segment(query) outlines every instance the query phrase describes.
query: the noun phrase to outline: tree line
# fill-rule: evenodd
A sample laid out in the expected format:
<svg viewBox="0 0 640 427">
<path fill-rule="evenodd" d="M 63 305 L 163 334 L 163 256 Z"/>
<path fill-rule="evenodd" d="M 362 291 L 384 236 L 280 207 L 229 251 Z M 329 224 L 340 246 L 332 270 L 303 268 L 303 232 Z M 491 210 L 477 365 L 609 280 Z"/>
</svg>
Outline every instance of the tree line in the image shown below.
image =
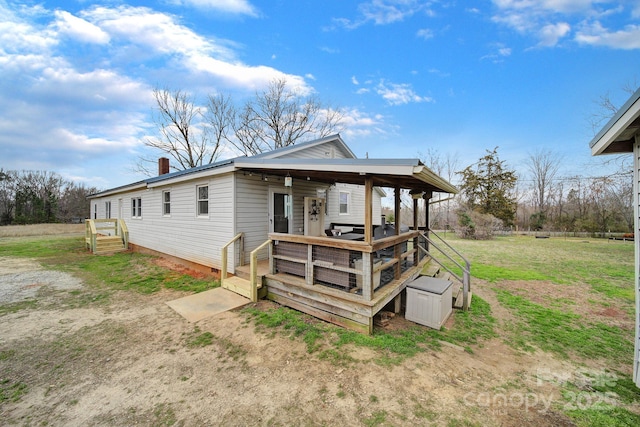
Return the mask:
<svg viewBox="0 0 640 427">
<path fill-rule="evenodd" d="M 623 233 L 632 233 L 634 220 L 633 203 L 633 183 L 630 156 L 619 156 L 617 170 L 606 176 L 563 176 L 559 173 L 563 158 L 550 151 L 542 149 L 528 155 L 525 173 L 519 173 L 500 159 L 497 147 L 489 151 L 474 164 L 451 173 L 451 164 L 458 165 L 449 158 L 447 163 L 443 163 L 441 158 L 431 152 L 425 162 L 441 174 L 443 169 L 458 177 L 460 193 L 455 199 L 444 204 L 433 204 L 430 227 L 440 229 L 454 228 L 461 236 L 472 238 L 490 238 L 497 230 L 528 231 L 585 232 L 603 235 L 610 232 Z"/>
<path fill-rule="evenodd" d="M 96 187 L 89 187 L 65 179 L 55 172 L 41 171 L 25 171 L 5 170 L 0 167 L 0 225 L 48 223 L 80 221 L 89 216 L 89 205 L 87 201 L 87 196 L 98 191 Z"/>
</svg>

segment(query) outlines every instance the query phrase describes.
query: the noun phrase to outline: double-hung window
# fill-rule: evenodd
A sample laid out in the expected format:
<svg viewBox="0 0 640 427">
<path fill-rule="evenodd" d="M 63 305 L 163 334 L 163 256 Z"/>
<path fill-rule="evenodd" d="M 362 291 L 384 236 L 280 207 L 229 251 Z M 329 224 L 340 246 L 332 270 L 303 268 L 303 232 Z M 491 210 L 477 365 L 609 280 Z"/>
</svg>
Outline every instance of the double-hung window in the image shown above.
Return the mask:
<svg viewBox="0 0 640 427">
<path fill-rule="evenodd" d="M 350 194 L 351 193 L 347 192 L 340 191 L 339 196 L 339 214 L 343 215 L 347 215 L 349 214 L 350 206 L 349 207 L 350 201 Z"/>
<path fill-rule="evenodd" d="M 169 216 L 171 213 L 171 196 L 170 191 L 163 191 L 162 195 L 163 199 L 163 208 L 162 212 L 164 216 Z"/>
<path fill-rule="evenodd" d="M 106 219 L 110 219 L 111 217 L 111 201 L 107 201 L 106 203 L 105 201 L 105 217 Z"/>
<path fill-rule="evenodd" d="M 207 184 L 202 186 L 196 186 L 197 200 L 197 216 L 208 216 L 209 212 L 209 199 L 208 188 Z"/>
<path fill-rule="evenodd" d="M 141 197 L 136 197 L 138 198 L 131 198 L 132 204 L 131 203 L 132 208 L 132 218 L 141 218 L 142 216 L 142 208 Z"/>
</svg>

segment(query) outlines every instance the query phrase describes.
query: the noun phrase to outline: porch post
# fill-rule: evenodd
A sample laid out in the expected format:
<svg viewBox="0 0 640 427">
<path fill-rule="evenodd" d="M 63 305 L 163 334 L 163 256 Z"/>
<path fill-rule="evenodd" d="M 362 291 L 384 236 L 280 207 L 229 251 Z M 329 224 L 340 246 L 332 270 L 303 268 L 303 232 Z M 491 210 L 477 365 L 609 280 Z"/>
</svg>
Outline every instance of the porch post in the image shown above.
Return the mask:
<svg viewBox="0 0 640 427">
<path fill-rule="evenodd" d="M 425 208 L 425 234 L 428 238 L 429 236 L 430 227 L 429 214 L 429 201 L 432 197 L 433 194 L 432 191 L 426 191 L 423 196 Z M 429 250 L 429 241 L 425 242 L 425 247 L 428 252 Z"/>
<path fill-rule="evenodd" d="M 365 222 L 364 226 L 365 230 L 365 237 L 364 241 L 369 245 L 371 245 L 373 241 L 373 181 L 372 177 L 368 176 L 365 179 Z"/>
<path fill-rule="evenodd" d="M 395 204 L 394 208 L 395 212 L 395 235 L 400 235 L 401 215 L 400 209 L 401 210 L 400 188 L 397 184 L 394 189 L 395 195 Z M 394 258 L 396 258 L 397 262 L 395 265 L 395 279 L 399 279 L 401 275 L 401 249 L 402 245 L 396 244 L 394 247 Z"/>
<path fill-rule="evenodd" d="M 419 232 L 418 209 L 418 199 L 414 196 L 412 196 L 413 200 L 413 224 L 414 232 Z M 418 248 L 419 240 L 416 233 L 416 237 L 413 240 L 413 247 L 415 251 L 413 255 L 413 265 L 415 266 L 419 263 L 420 259 L 420 254 Z"/>
</svg>

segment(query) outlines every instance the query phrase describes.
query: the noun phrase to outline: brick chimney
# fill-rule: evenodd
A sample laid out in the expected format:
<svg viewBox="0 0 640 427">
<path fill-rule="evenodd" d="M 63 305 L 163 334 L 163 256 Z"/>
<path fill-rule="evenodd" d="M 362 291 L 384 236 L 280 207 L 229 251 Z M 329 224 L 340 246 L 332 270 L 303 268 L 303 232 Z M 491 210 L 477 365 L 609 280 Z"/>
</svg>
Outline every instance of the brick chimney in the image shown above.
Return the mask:
<svg viewBox="0 0 640 427">
<path fill-rule="evenodd" d="M 158 159 L 158 175 L 162 175 L 170 173 L 169 172 L 170 167 L 169 164 L 169 159 L 165 157 L 163 157 Z"/>
</svg>

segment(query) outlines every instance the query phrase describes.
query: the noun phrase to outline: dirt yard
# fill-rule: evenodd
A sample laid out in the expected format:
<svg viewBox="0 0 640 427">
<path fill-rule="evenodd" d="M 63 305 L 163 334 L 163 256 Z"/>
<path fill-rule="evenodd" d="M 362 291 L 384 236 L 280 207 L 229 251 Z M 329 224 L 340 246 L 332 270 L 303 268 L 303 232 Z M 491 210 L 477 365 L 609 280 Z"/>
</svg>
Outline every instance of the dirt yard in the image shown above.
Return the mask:
<svg viewBox="0 0 640 427">
<path fill-rule="evenodd" d="M 498 338 L 469 354 L 456 346 L 444 345 L 441 350 L 421 353 L 397 366 L 379 366 L 376 351 L 355 347 L 345 348 L 358 362 L 343 365 L 308 354 L 303 341 L 257 330 L 242 312 L 228 312 L 190 325 L 164 303 L 185 294 L 168 290 L 147 296 L 124 292 L 106 303 L 82 300 L 82 282 L 64 273 L 45 270 L 32 259 L 5 258 L 0 260 L 0 303 L 38 300 L 37 308 L 27 305 L 0 318 L 0 382 L 7 391 L 5 401 L 0 401 L 0 417 L 4 424 L 85 426 L 92 425 L 451 425 L 513 426 L 572 425 L 559 411 L 557 377 L 577 372 L 575 367 L 542 354 L 516 354 Z M 212 345 L 193 345 L 193 340 L 207 331 L 211 333 Z M 481 284 L 475 290 L 490 301 L 490 292 L 484 293 Z M 8 392 L 21 396 L 13 400 Z"/>
</svg>

